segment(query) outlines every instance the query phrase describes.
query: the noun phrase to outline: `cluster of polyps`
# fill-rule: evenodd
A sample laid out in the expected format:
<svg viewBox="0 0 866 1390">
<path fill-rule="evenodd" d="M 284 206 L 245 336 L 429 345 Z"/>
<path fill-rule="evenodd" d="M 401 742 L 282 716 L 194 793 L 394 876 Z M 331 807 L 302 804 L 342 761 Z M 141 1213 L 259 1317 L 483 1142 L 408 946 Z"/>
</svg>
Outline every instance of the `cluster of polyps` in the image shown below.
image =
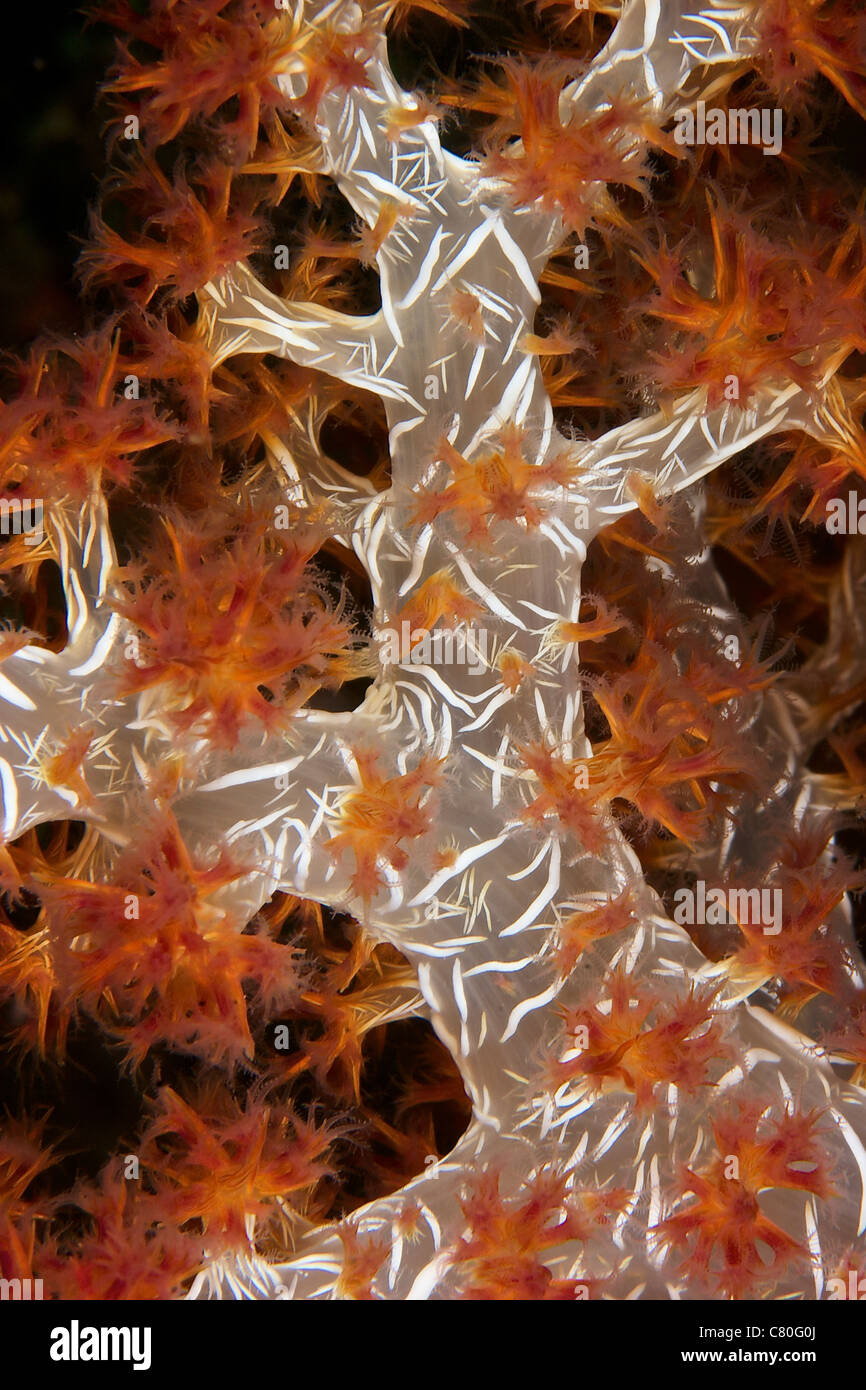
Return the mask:
<svg viewBox="0 0 866 1390">
<path fill-rule="evenodd" d="M 290 1264 L 222 1263 L 203 1273 L 196 1289 L 318 1296 L 452 1297 L 464 1292 L 667 1297 L 714 1292 L 822 1295 L 827 1274 L 851 1256 L 866 1225 L 866 1095 L 838 1079 L 814 1043 L 700 977 L 707 963 L 685 932 L 666 917 L 627 842 L 607 820 L 581 820 L 580 786 L 560 788 L 545 808 L 525 748 L 549 748 L 560 774 L 593 755 L 583 731 L 577 643 L 551 648 L 551 626 L 579 620 L 580 570 L 590 540 L 648 485 L 657 497 L 695 487 L 705 474 L 761 437 L 796 427 L 822 436 L 821 402 L 791 383 L 767 382 L 747 413 L 732 401 L 710 409 L 702 391 L 581 446 L 558 434 L 536 357 L 522 349 L 539 302 L 538 277 L 563 235 L 558 221 L 534 207 L 514 209 L 504 186 L 441 148 L 435 124 L 392 77 L 384 42 L 364 60 L 365 84 L 323 94 L 315 114 L 324 167 L 376 237 L 382 309 L 365 319 L 278 299 L 241 263 L 202 294 L 201 328 L 216 360 L 251 351 L 278 354 L 379 395 L 390 426 L 391 486 L 381 493 L 322 457 L 302 424 L 271 450 L 295 506 L 329 509 L 335 538 L 353 547 L 369 575 L 379 628 L 450 614 L 493 639 L 488 680 L 463 664 L 385 663 L 360 708 L 349 714 L 299 713 L 287 739 L 247 737 L 174 803 L 188 844 L 207 849 L 223 837 L 255 867 L 223 899 L 246 922 L 278 888 L 348 911 L 413 962 L 432 1025 L 457 1060 L 475 1115 L 458 1147 L 402 1190 L 302 1239 Z M 61 655 L 24 647 L 4 662 L 3 834 L 8 839 L 40 821 L 70 815 L 77 798 L 31 775 L 45 733 L 85 714 L 99 727 L 87 764 L 94 816 L 107 835 L 125 839 L 122 808 L 148 742 L 164 737 L 158 698 L 111 700 L 101 673 L 127 632 L 101 605 L 115 563 L 104 504 L 98 495 L 78 517 L 53 517 L 68 602 L 70 641 Z M 678 0 L 631 0 L 609 44 L 584 76 L 561 94 L 562 106 L 595 111 L 621 92 L 649 102 L 661 123 L 673 116 L 693 71 L 749 54 L 748 13 L 712 3 L 696 14 Z M 297 22 L 351 34 L 362 22 L 355 5 L 302 6 Z M 809 819 L 809 781 L 790 765 L 777 793 Z M 510 449 L 524 471 L 522 490 L 494 463 Z M 280 80 L 288 100 L 305 95 L 301 63 Z M 424 510 L 426 499 L 451 487 L 454 505 Z"/>
</svg>

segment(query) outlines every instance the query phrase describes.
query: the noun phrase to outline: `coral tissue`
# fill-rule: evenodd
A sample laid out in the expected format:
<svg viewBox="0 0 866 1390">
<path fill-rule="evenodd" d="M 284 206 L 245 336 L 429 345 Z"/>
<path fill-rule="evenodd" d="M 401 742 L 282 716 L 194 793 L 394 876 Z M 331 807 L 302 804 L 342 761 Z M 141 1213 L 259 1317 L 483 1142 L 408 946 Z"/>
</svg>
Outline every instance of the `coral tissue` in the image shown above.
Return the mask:
<svg viewBox="0 0 866 1390">
<path fill-rule="evenodd" d="M 866 979 L 856 929 L 858 814 L 866 788 L 866 574 L 857 507 L 866 468 L 866 225 L 854 181 L 817 149 L 866 116 L 864 21 L 854 0 L 502 4 L 291 0 L 104 0 L 97 17 L 121 35 L 111 77 L 112 163 L 80 264 L 93 330 L 38 342 L 17 368 L 2 416 L 3 571 L 8 613 L 0 669 L 3 912 L 0 975 L 5 1043 L 24 1061 L 20 1117 L 0 1134 L 0 1272 L 67 1298 L 625 1299 L 834 1297 L 863 1262 L 866 1204 Z M 30 1075 L 52 1095 L 74 1062 L 117 1088 L 119 1117 L 79 1166 Z"/>
</svg>

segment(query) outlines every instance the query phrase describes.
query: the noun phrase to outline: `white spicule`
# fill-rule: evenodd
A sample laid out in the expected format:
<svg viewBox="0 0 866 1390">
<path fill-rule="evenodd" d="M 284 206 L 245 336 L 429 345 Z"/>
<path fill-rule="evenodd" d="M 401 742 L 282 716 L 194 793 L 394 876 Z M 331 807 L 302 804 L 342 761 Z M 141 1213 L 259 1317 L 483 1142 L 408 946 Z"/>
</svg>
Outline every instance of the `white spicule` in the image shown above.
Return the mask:
<svg viewBox="0 0 866 1390">
<path fill-rule="evenodd" d="M 607 1011 L 617 971 L 673 1008 L 714 970 L 646 883 L 634 852 L 611 823 L 601 852 L 591 853 L 555 818 L 532 826 L 522 814 L 540 788 L 517 750 L 534 739 L 568 760 L 587 760 L 577 646 L 551 649 L 552 624 L 578 618 L 581 566 L 593 535 L 634 508 L 628 475 L 648 481 L 657 497 L 687 493 L 698 539 L 687 582 L 720 635 L 746 635 L 707 550 L 700 547 L 701 478 L 756 441 L 793 428 L 830 440 L 836 428 L 827 398 L 782 381 L 768 381 L 749 405 L 709 408 L 702 390 L 682 397 L 671 414 L 646 414 L 590 443 L 568 440 L 557 430 L 537 358 L 520 347 L 540 303 L 539 275 L 566 235 L 561 222 L 534 207 L 515 210 L 503 185 L 441 147 L 437 126 L 393 79 L 384 38 L 366 62 L 367 85 L 325 95 L 315 118 L 323 169 L 370 228 L 390 199 L 400 214 L 377 254 L 382 309 L 359 318 L 276 297 L 241 263 L 201 292 L 201 333 L 218 361 L 239 353 L 273 353 L 378 395 L 387 413 L 392 483 L 380 493 L 320 452 L 315 414 L 301 414 L 268 451 L 293 506 L 327 508 L 333 535 L 356 552 L 371 581 L 376 629 L 389 627 L 428 579 L 444 570 L 478 606 L 493 654 L 508 648 L 536 672 L 512 694 L 493 665 L 481 678 L 466 665 L 384 664 L 354 713 L 300 712 L 286 738 L 247 733 L 231 755 L 197 747 L 198 775 L 172 805 L 190 849 L 211 853 L 222 839 L 257 866 L 223 893 L 222 904 L 242 926 L 280 889 L 354 915 L 368 932 L 395 945 L 417 970 L 418 991 L 387 1015 L 423 1014 L 453 1055 L 474 1108 L 472 1123 L 454 1150 L 400 1190 L 325 1228 L 297 1222 L 293 1258 L 275 1266 L 258 1257 L 217 1259 L 199 1274 L 191 1296 L 333 1298 L 344 1292 L 345 1233 L 388 1240 L 391 1252 L 371 1284 L 374 1295 L 391 1299 L 458 1298 L 464 1191 L 480 1172 L 497 1172 L 506 1201 L 542 1170 L 565 1174 L 570 1192 L 628 1189 L 624 1210 L 586 1241 L 566 1240 L 544 1258 L 559 1279 L 602 1279 L 607 1297 L 712 1297 L 715 1283 L 682 1273 L 682 1254 L 659 1236 L 658 1223 L 691 1204 L 679 1178 L 685 1166 L 698 1171 L 717 1156 L 712 1121 L 726 1107 L 757 1099 L 766 1125 L 793 1111 L 821 1110 L 833 1192 L 822 1199 L 804 1190 L 774 1191 L 765 1201 L 772 1220 L 808 1251 L 807 1259 L 780 1265 L 770 1297 L 821 1297 L 829 1272 L 856 1252 L 866 1225 L 866 1092 L 841 1080 L 816 1042 L 746 1000 L 756 986 L 723 978 L 712 1011 L 728 1051 L 695 1091 L 658 1083 L 649 1108 L 613 1078 L 598 1088 L 580 1074 L 553 1091 L 542 1080 L 550 1057 L 568 1058 L 561 1010 L 580 999 Z M 131 629 L 102 602 L 112 592 L 114 553 L 104 500 L 97 492 L 79 515 L 56 510 L 45 519 L 63 572 L 70 641 L 60 655 L 29 645 L 5 659 L 0 672 L 3 835 L 7 841 L 40 822 L 75 816 L 89 821 L 117 846 L 134 835 L 128 819 L 152 755 L 172 740 L 164 689 L 118 701 L 106 678 Z M 615 93 L 650 101 L 657 120 L 667 121 L 710 66 L 747 60 L 755 45 L 750 8 L 713 3 L 696 12 L 681 0 L 629 0 L 607 46 L 561 97 L 562 113 L 598 110 Z M 746 866 L 757 829 L 808 824 L 828 803 L 805 761 L 820 736 L 799 689 L 830 670 L 844 634 L 862 628 L 858 612 L 866 578 L 851 565 L 845 611 L 834 614 L 830 640 L 803 674 L 756 701 L 743 737 L 777 768 L 772 811 L 758 805 L 693 865 L 699 877 Z M 496 522 L 492 547 L 469 546 L 446 524 L 412 525 L 418 487 L 444 483 L 444 466 L 430 465 L 443 435 L 470 460 L 518 426 L 525 459 L 539 467 L 562 455 L 577 467 L 573 484 L 539 473 L 540 526 Z M 441 760 L 441 782 L 422 801 L 431 823 L 399 869 L 382 860 L 383 888 L 367 903 L 353 889 L 353 855 L 329 852 L 346 798 L 362 784 L 356 754 L 373 749 L 386 776 L 405 774 L 425 759 Z M 559 922 L 629 889 L 636 914 L 628 929 L 596 944 L 563 981 L 555 955 Z M 85 720 L 99 729 L 85 760 L 92 805 L 44 783 L 39 764 L 71 727 Z M 361 11 L 341 1 L 299 6 L 295 23 L 357 30 Z M 451 313 L 455 289 L 477 298 L 484 338 L 468 336 Z M 304 94 L 301 63 L 279 79 L 288 103 Z M 385 133 L 393 108 L 420 116 L 395 139 Z M 852 940 L 845 910 L 837 909 L 831 927 Z M 419 1214 L 410 1240 L 400 1217 L 410 1204 Z M 434 850 L 448 844 L 450 865 L 432 870 Z M 855 947 L 849 947 L 851 980 L 863 985 Z"/>
</svg>

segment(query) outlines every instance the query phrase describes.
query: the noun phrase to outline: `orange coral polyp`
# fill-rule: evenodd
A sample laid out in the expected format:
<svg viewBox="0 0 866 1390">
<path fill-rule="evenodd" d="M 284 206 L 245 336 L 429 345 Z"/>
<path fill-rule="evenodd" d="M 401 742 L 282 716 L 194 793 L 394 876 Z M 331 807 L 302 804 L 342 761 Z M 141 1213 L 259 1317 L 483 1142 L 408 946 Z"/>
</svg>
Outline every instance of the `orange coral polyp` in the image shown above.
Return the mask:
<svg viewBox="0 0 866 1390">
<path fill-rule="evenodd" d="M 765 1107 L 757 1103 L 743 1103 L 731 1114 L 718 1116 L 712 1124 L 719 1156 L 700 1173 L 684 1168 L 680 1186 L 680 1200 L 688 1202 L 656 1227 L 658 1239 L 685 1254 L 681 1271 L 701 1280 L 714 1282 L 723 1296 L 731 1298 L 755 1297 L 778 1279 L 785 1266 L 795 1260 L 808 1261 L 808 1249 L 766 1217 L 758 1202 L 759 1193 L 776 1189 L 787 1189 L 826 1197 L 832 1193 L 827 1162 L 820 1144 L 821 1112 L 789 1110 L 761 1127 Z M 772 1257 L 769 1266 L 761 1256 L 761 1246 L 769 1247 Z"/>
<path fill-rule="evenodd" d="M 139 195 L 144 213 L 142 234 L 129 240 L 112 229 L 98 212 L 93 214 L 90 243 L 80 259 L 85 286 L 122 282 L 131 298 L 143 306 L 150 304 L 159 289 L 169 298 L 180 301 L 235 263 L 248 257 L 261 243 L 261 221 L 230 205 L 231 173 L 216 166 L 210 180 L 201 180 L 195 189 L 179 174 L 173 184 L 166 179 L 154 160 L 144 160 L 136 175 L 129 176 Z"/>
<path fill-rule="evenodd" d="M 761 233 L 735 209 L 708 195 L 708 215 L 714 253 L 714 283 L 712 297 L 700 292 L 690 281 L 685 253 L 672 253 L 664 246 L 637 257 L 657 283 L 657 295 L 641 306 L 649 315 L 682 331 L 668 338 L 669 347 L 652 353 L 654 378 L 666 391 L 706 386 L 710 408 L 730 399 L 746 405 L 768 376 L 778 375 L 814 391 L 822 378 L 828 359 L 839 360 L 866 347 L 866 318 L 862 302 L 866 276 L 866 245 L 863 228 L 852 224 L 840 240 L 817 231 L 809 244 L 795 244 L 780 225 L 770 234 Z"/>
<path fill-rule="evenodd" d="M 376 31 L 371 26 L 358 33 L 342 33 L 326 27 L 313 33 L 311 40 L 301 51 L 301 58 L 307 79 L 307 90 L 298 102 L 298 108 L 310 117 L 314 117 L 323 98 L 335 90 L 367 89 L 370 85 L 366 70 L 366 63 L 377 41 Z"/>
<path fill-rule="evenodd" d="M 636 904 L 632 890 L 628 887 L 615 897 L 595 908 L 570 914 L 560 925 L 556 950 L 557 963 L 561 974 L 567 977 L 585 951 L 597 942 L 633 926 L 636 920 Z"/>
<path fill-rule="evenodd" d="M 453 578 L 450 570 L 442 569 L 432 575 L 417 587 L 413 595 L 394 615 L 394 623 L 399 631 L 404 623 L 409 623 L 412 647 L 417 646 L 425 632 L 432 632 L 438 622 L 442 622 L 444 627 L 453 627 L 462 622 L 470 623 L 485 612 L 483 605 L 468 596 Z"/>
<path fill-rule="evenodd" d="M 343 600 L 332 606 L 314 571 L 307 567 L 321 540 L 315 530 L 281 541 L 266 512 L 250 513 L 247 528 L 220 533 L 218 518 L 202 519 L 204 535 L 198 536 L 190 519 L 165 522 L 172 568 L 149 579 L 129 572 L 131 597 L 115 605 L 139 633 L 134 658 L 125 662 L 119 677 L 123 693 L 142 691 L 169 680 L 179 696 L 173 717 L 177 728 L 198 730 L 218 746 L 235 747 L 244 725 L 252 720 L 272 729 L 283 726 L 292 709 L 315 690 L 357 673 L 360 668 L 352 647 L 352 628 L 344 616 Z"/>
<path fill-rule="evenodd" d="M 572 113 L 562 120 L 561 99 L 564 81 L 575 74 L 555 58 L 532 67 L 517 58 L 502 63 L 513 108 L 498 122 L 488 140 L 487 170 L 508 185 L 517 204 L 539 204 L 546 211 L 560 215 L 582 238 L 592 220 L 613 215 L 613 207 L 604 189 L 609 183 L 644 191 L 648 178 L 647 140 L 676 153 L 676 147 L 653 120 L 649 108 L 625 98 L 613 98 L 606 109 L 589 115 Z M 505 142 L 512 133 L 520 135 L 520 146 L 514 149 Z"/>
<path fill-rule="evenodd" d="M 445 437 L 438 444 L 434 461 L 446 463 L 452 478 L 443 489 L 420 489 L 421 497 L 411 516 L 411 525 L 427 525 L 443 514 L 453 514 L 466 542 L 485 545 L 491 542 L 491 521 L 518 522 L 530 529 L 536 528 L 543 519 L 545 508 L 533 494 L 537 489 L 564 488 L 577 476 L 577 466 L 563 454 L 540 465 L 527 462 L 523 448 L 523 432 L 518 427 L 503 431 L 500 449 L 487 452 L 469 462 Z"/>
<path fill-rule="evenodd" d="M 570 1239 L 587 1243 L 594 1231 L 604 1227 L 625 1206 L 626 1196 L 623 1192 L 573 1189 L 565 1175 L 551 1168 L 538 1170 L 510 1200 L 500 1193 L 501 1175 L 494 1169 L 476 1176 L 460 1203 L 468 1228 L 455 1251 L 454 1262 L 462 1297 L 470 1299 L 525 1300 L 573 1300 L 582 1284 L 584 1297 L 603 1288 L 603 1282 L 596 1279 L 556 1279 L 543 1260 L 544 1253 Z"/>
<path fill-rule="evenodd" d="M 516 752 L 541 784 L 542 790 L 523 811 L 523 818 L 540 824 L 548 815 L 553 815 L 581 844 L 594 853 L 602 848 L 608 835 L 608 829 L 602 809 L 604 799 L 602 787 L 593 780 L 589 787 L 581 787 L 579 774 L 586 771 L 586 763 L 570 761 L 556 754 L 542 743 L 517 746 Z"/>
<path fill-rule="evenodd" d="M 123 856 L 112 884 L 93 884 L 68 878 L 38 884 L 45 905 L 43 924 L 52 945 L 58 1001 L 63 1009 L 85 1012 L 123 1041 L 129 1063 L 137 1067 L 152 1048 L 162 1043 L 214 1061 L 238 1062 L 253 1053 L 247 1008 L 284 1008 L 297 992 L 293 952 L 262 934 L 239 936 L 230 915 L 212 905 L 211 898 L 245 871 L 224 854 L 205 867 L 191 860 L 170 814 L 165 811 L 146 828 L 140 849 Z M 248 980 L 257 984 L 249 1006 L 241 985 Z"/>
<path fill-rule="evenodd" d="M 409 860 L 401 841 L 418 840 L 430 829 L 431 809 L 420 804 L 429 791 L 440 785 L 443 777 L 442 760 L 424 757 L 412 771 L 388 778 L 378 771 L 379 754 L 371 751 L 353 750 L 359 778 L 359 787 L 346 795 L 340 807 L 338 819 L 339 830 L 328 842 L 329 852 L 339 859 L 348 848 L 353 853 L 356 867 L 352 880 L 353 891 L 368 903 L 385 883 L 379 866 L 382 859 L 394 868 L 403 868 Z"/>
<path fill-rule="evenodd" d="M 713 1083 L 711 1063 L 727 1060 L 732 1055 L 723 1018 L 716 1006 L 717 988 L 696 989 L 693 985 L 685 996 L 674 1000 L 655 988 L 632 981 L 622 969 L 615 970 L 609 980 L 609 1011 L 595 1005 L 566 1012 L 566 1037 L 586 1039 L 566 1060 L 556 1060 L 549 1069 L 552 1089 L 582 1077 L 598 1092 L 612 1083 L 632 1091 L 637 1105 L 642 1110 L 652 1105 L 657 1084 L 672 1084 L 688 1094 Z"/>
</svg>

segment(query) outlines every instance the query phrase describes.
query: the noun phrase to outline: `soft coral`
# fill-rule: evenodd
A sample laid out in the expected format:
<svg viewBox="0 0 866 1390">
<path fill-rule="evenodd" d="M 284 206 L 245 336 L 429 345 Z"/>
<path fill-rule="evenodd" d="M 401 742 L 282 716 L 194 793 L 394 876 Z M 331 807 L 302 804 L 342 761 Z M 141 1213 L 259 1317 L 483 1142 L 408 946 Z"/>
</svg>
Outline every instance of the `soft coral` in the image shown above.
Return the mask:
<svg viewBox="0 0 866 1390">
<path fill-rule="evenodd" d="M 558 1279 L 544 1261 L 544 1253 L 568 1241 L 585 1242 L 624 1208 L 626 1197 L 622 1192 L 584 1190 L 573 1187 L 567 1176 L 551 1167 L 537 1170 L 510 1199 L 500 1193 L 500 1176 L 494 1169 L 477 1175 L 460 1203 L 468 1229 L 456 1247 L 453 1258 L 463 1297 L 474 1300 L 574 1300 L 582 1287 L 587 1292 L 599 1285 L 597 1280 Z"/>
<path fill-rule="evenodd" d="M 648 149 L 650 143 L 676 154 L 676 147 L 655 121 L 651 109 L 624 95 L 609 98 L 604 107 L 589 115 L 572 110 L 563 116 L 562 93 L 565 82 L 574 77 L 573 65 L 549 57 L 532 65 L 522 58 L 502 60 L 506 85 L 489 84 L 488 99 L 499 118 L 488 139 L 487 170 L 506 184 L 519 205 L 539 204 L 545 211 L 560 215 L 582 238 L 591 223 L 620 221 L 607 185 L 623 186 L 645 194 L 650 172 Z M 519 143 L 509 143 L 512 136 L 519 136 Z"/>
<path fill-rule="evenodd" d="M 752 1297 L 776 1283 L 790 1261 L 807 1258 L 807 1250 L 765 1215 L 758 1202 L 759 1194 L 772 1189 L 786 1189 L 826 1197 L 831 1194 L 827 1161 L 821 1143 L 820 1114 L 791 1109 L 774 1117 L 766 1116 L 764 1105 L 743 1102 L 738 1108 L 719 1115 L 713 1125 L 718 1155 L 702 1172 L 684 1169 L 680 1184 L 681 1207 L 656 1228 L 659 1240 L 685 1253 L 682 1272 L 715 1282 L 724 1297 Z M 761 1246 L 769 1249 L 772 1257 L 769 1264 L 761 1256 Z"/>
<path fill-rule="evenodd" d="M 253 505 L 234 509 L 227 498 L 217 498 L 208 512 L 195 517 L 178 512 L 163 519 L 165 542 L 156 546 L 149 569 L 129 568 L 130 595 L 114 605 L 138 632 L 136 660 L 126 661 L 118 676 L 122 693 L 140 693 L 161 684 L 173 692 L 171 720 L 178 730 L 206 737 L 218 746 L 235 747 L 244 726 L 253 721 L 269 731 L 285 726 L 292 712 L 316 690 L 360 673 L 342 597 L 335 604 L 310 564 L 324 537 L 315 525 L 297 527 L 290 533 L 276 529 L 274 513 Z"/>
<path fill-rule="evenodd" d="M 184 0 L 152 5 L 148 14 L 126 0 L 109 0 L 95 11 L 127 36 L 123 42 L 118 41 L 118 63 L 106 90 L 124 97 L 141 93 L 139 112 L 144 142 L 150 149 L 173 139 L 189 121 L 218 116 L 222 136 L 238 160 L 253 150 L 262 110 L 277 106 L 281 99 L 275 79 L 298 46 L 299 27 L 265 0 Z M 159 55 L 154 62 L 130 52 L 129 43 L 145 52 L 156 50 Z M 222 108 L 237 102 L 237 114 L 230 120 Z"/>
<path fill-rule="evenodd" d="M 236 1063 L 253 1052 L 244 985 L 251 987 L 256 1004 L 266 1009 L 284 1007 L 297 991 L 292 952 L 263 934 L 238 934 L 232 918 L 209 899 L 243 871 L 224 854 L 205 866 L 189 856 L 169 811 L 155 811 L 135 847 L 121 857 L 111 884 L 97 884 L 65 877 L 39 884 L 60 1001 L 65 1009 L 75 1007 L 97 1019 L 124 1044 L 130 1063 L 139 1064 L 150 1049 L 160 1043 L 216 1062 Z"/>
</svg>

